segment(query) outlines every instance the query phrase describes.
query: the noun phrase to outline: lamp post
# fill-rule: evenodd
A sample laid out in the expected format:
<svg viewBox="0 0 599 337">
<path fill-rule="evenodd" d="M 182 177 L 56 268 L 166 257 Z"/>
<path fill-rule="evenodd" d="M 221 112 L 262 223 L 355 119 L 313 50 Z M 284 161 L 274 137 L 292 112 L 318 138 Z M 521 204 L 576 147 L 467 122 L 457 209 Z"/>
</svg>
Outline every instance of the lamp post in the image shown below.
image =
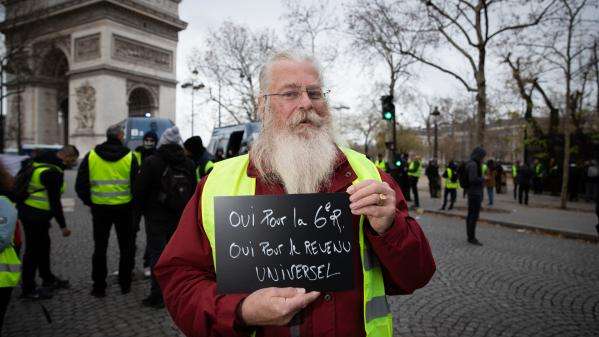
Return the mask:
<svg viewBox="0 0 599 337">
<path fill-rule="evenodd" d="M 198 72 L 195 68 L 192 73 L 193 75 L 192 80 L 181 85 L 181 88 L 185 89 L 190 88 L 191 90 L 192 97 L 191 116 L 191 136 L 193 136 L 194 130 L 194 108 L 195 92 L 199 90 L 204 88 L 205 86 L 203 83 L 199 82 L 197 78 Z"/>
<path fill-rule="evenodd" d="M 433 112 L 430 114 L 433 116 L 434 124 L 434 142 L 433 157 L 435 160 L 438 159 L 438 117 L 440 113 L 437 107 L 435 105 Z"/>
</svg>

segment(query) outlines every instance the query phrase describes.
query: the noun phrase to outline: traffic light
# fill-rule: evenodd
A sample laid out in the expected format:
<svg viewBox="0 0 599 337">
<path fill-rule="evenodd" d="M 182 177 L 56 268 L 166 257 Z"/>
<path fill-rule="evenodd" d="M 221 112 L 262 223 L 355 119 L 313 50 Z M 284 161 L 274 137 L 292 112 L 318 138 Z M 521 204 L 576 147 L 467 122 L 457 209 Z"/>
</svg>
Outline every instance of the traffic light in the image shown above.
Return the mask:
<svg viewBox="0 0 599 337">
<path fill-rule="evenodd" d="M 399 168 L 402 164 L 402 159 L 400 154 L 394 154 L 394 163 L 395 167 Z"/>
<path fill-rule="evenodd" d="M 395 120 L 395 106 L 393 103 L 393 96 L 387 95 L 383 95 L 385 96 L 381 96 L 382 110 L 382 116 L 384 120 L 386 120 L 390 121 Z"/>
</svg>

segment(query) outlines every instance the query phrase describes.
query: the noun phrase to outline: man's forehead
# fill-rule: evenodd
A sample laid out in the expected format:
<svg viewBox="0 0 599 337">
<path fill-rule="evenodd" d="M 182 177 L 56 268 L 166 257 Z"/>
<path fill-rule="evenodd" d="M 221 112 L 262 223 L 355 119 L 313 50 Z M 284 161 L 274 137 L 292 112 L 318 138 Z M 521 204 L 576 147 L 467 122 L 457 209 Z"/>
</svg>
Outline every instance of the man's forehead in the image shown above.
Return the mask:
<svg viewBox="0 0 599 337">
<path fill-rule="evenodd" d="M 299 86 L 304 85 L 316 85 L 320 84 L 319 72 L 312 62 L 306 61 L 285 60 L 281 60 L 274 63 L 271 67 L 271 87 Z"/>
</svg>

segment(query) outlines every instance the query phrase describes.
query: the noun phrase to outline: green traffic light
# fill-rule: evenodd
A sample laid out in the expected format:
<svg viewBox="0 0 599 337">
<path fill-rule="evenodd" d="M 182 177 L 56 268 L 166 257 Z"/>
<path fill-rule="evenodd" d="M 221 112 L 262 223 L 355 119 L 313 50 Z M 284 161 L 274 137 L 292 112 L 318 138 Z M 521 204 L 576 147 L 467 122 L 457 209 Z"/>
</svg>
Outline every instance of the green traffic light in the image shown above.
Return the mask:
<svg viewBox="0 0 599 337">
<path fill-rule="evenodd" d="M 384 115 L 384 119 L 389 120 L 391 120 L 393 115 L 391 112 L 385 112 Z"/>
<path fill-rule="evenodd" d="M 395 162 L 396 167 L 400 167 L 401 166 L 401 162 L 402 161 L 398 160 Z"/>
</svg>

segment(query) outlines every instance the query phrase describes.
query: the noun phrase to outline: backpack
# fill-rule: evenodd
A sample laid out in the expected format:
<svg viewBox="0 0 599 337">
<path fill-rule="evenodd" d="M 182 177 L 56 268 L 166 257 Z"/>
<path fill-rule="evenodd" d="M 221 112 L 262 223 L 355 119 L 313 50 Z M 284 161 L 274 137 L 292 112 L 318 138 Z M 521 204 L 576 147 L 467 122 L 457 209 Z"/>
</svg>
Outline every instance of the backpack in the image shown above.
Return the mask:
<svg viewBox="0 0 599 337">
<path fill-rule="evenodd" d="M 33 165 L 33 161 L 30 161 L 22 167 L 18 172 L 15 178 L 15 181 L 13 189 L 14 197 L 18 203 L 24 202 L 30 195 L 29 187 L 33 173 L 36 169 L 44 167 L 50 167 L 47 165 L 41 165 L 36 167 Z M 39 192 L 37 191 L 31 191 L 34 192 Z"/>
<path fill-rule="evenodd" d="M 17 219 L 17 211 L 8 198 L 0 195 L 0 253 L 13 242 L 13 238 Z"/>
<path fill-rule="evenodd" d="M 196 181 L 195 172 L 191 171 L 182 163 L 181 165 L 167 165 L 167 166 L 162 175 L 160 184 L 161 186 L 161 190 L 158 196 L 158 200 L 169 210 L 174 212 L 180 214 L 193 194 L 196 186 Z"/>
<path fill-rule="evenodd" d="M 457 174 L 460 186 L 464 189 L 468 189 L 469 187 L 469 181 L 467 172 L 466 168 L 467 162 L 463 162 L 458 166 L 457 173 Z"/>
</svg>

